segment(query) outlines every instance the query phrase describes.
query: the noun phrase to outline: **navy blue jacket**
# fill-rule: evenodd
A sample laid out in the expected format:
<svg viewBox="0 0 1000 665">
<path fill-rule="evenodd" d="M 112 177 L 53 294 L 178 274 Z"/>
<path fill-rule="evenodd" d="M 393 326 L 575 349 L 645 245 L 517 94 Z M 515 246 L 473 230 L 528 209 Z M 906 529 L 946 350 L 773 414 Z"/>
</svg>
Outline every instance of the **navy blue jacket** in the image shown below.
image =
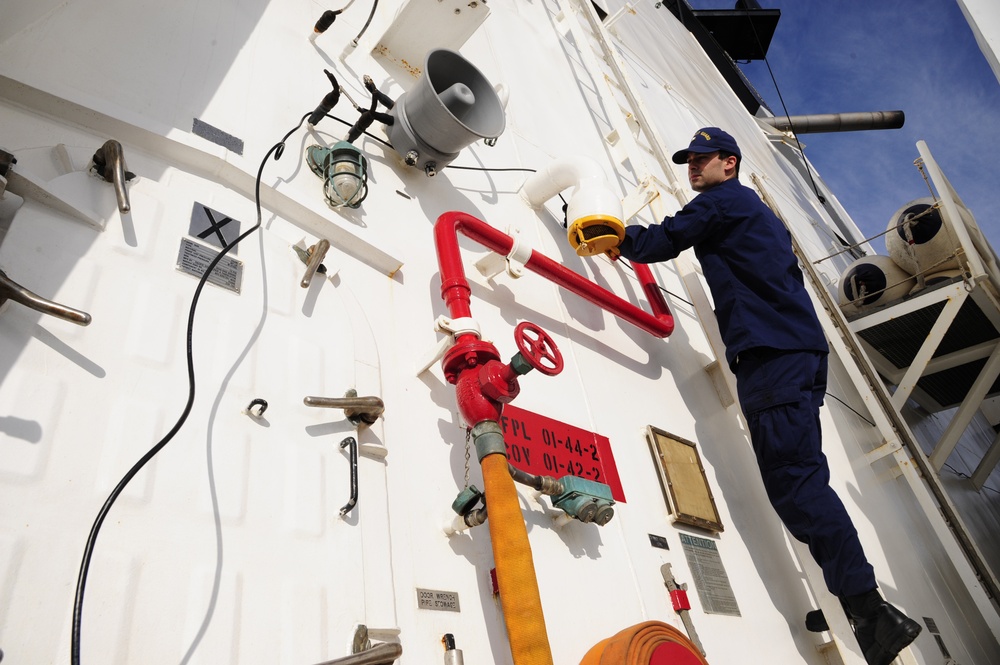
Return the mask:
<svg viewBox="0 0 1000 665">
<path fill-rule="evenodd" d="M 738 354 L 750 348 L 763 347 L 785 350 L 829 351 L 826 339 L 804 285 L 802 274 L 791 248 L 790 235 L 782 223 L 752 190 L 733 178 L 704 191 L 672 217 L 666 217 L 662 223 L 645 227 L 634 225 L 626 228 L 626 236 L 619 248 L 625 258 L 644 264 L 672 259 L 685 249 L 693 247 L 713 296 L 728 363 L 732 368 Z"/>
</svg>

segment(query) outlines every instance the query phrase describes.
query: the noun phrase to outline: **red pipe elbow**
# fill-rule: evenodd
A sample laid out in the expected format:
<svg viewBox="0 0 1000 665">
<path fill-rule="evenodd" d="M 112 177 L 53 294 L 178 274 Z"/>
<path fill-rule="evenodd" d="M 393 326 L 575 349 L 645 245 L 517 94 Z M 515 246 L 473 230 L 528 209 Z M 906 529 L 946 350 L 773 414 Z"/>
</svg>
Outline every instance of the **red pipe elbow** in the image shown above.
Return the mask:
<svg viewBox="0 0 1000 665">
<path fill-rule="evenodd" d="M 652 309 L 652 315 L 587 279 L 533 249 L 525 267 L 622 319 L 657 337 L 665 338 L 673 332 L 674 320 L 650 269 L 645 264 L 634 264 L 634 270 Z M 470 289 L 466 280 L 458 243 L 458 232 L 502 256 L 508 255 L 513 247 L 513 239 L 485 222 L 465 213 L 454 211 L 440 215 L 434 229 L 442 284 L 442 295 L 453 318 L 470 316 Z"/>
</svg>

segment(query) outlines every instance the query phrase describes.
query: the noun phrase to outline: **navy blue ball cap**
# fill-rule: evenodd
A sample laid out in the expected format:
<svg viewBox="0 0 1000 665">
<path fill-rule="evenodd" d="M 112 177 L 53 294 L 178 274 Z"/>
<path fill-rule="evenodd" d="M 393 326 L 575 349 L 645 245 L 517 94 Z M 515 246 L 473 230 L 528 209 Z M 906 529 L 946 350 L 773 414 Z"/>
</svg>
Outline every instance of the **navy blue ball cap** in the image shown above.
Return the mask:
<svg viewBox="0 0 1000 665">
<path fill-rule="evenodd" d="M 674 153 L 671 160 L 677 164 L 686 164 L 688 152 L 699 153 L 709 153 L 720 151 L 731 153 L 741 158 L 741 152 L 734 138 L 728 133 L 717 127 L 706 127 L 698 130 L 692 138 L 688 147 Z"/>
</svg>

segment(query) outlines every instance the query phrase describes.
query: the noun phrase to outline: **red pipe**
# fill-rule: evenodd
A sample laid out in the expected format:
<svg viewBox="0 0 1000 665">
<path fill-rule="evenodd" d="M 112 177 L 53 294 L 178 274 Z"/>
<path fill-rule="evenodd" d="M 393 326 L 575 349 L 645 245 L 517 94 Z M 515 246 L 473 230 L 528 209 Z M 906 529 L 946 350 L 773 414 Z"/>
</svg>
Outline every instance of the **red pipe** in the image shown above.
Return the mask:
<svg viewBox="0 0 1000 665">
<path fill-rule="evenodd" d="M 670 335 L 674 328 L 674 320 L 648 265 L 634 263 L 633 268 L 653 311 L 653 315 L 612 293 L 590 280 L 581 276 L 533 249 L 525 267 L 622 319 L 657 337 L 664 338 Z M 463 212 L 451 211 L 439 216 L 434 230 L 442 282 L 442 295 L 453 318 L 471 317 L 470 300 L 471 291 L 466 279 L 458 243 L 458 232 L 502 256 L 508 256 L 513 246 L 513 239 L 485 222 Z"/>
</svg>

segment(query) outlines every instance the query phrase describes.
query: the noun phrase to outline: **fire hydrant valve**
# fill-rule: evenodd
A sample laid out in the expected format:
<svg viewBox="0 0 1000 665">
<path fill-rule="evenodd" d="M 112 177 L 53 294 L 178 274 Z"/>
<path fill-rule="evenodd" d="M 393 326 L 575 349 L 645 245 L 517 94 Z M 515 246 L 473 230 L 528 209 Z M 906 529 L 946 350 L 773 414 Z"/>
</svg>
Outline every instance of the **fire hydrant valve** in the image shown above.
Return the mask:
<svg viewBox="0 0 1000 665">
<path fill-rule="evenodd" d="M 593 522 L 601 526 L 607 524 L 612 518 L 614 514 L 614 502 L 609 485 L 573 476 L 565 476 L 559 479 L 565 490 L 562 494 L 552 497 L 553 505 L 561 509 L 569 515 L 585 523 Z"/>
<path fill-rule="evenodd" d="M 483 394 L 488 398 L 504 404 L 510 402 L 519 394 L 520 388 L 517 379 L 517 374 L 510 366 L 494 360 L 489 362 L 479 370 L 479 381 L 481 385 Z"/>
</svg>

